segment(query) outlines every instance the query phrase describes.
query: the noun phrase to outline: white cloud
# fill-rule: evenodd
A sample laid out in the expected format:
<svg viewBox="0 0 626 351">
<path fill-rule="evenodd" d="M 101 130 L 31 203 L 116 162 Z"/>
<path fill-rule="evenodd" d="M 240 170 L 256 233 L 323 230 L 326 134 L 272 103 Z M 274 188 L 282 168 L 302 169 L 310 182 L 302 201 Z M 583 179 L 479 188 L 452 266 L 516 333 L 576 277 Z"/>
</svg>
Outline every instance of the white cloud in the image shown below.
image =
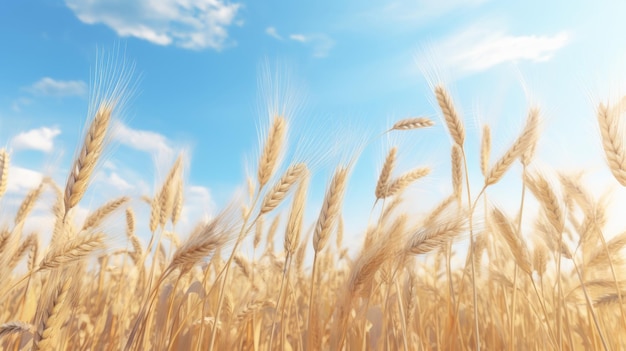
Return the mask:
<svg viewBox="0 0 626 351">
<path fill-rule="evenodd" d="M 12 147 L 16 149 L 26 149 L 43 151 L 47 153 L 52 151 L 54 147 L 54 138 L 60 134 L 61 134 L 61 130 L 55 127 L 50 128 L 48 127 L 41 127 L 41 128 L 29 130 L 30 131 L 23 132 L 12 138 L 11 143 Z"/>
<path fill-rule="evenodd" d="M 115 172 L 113 172 L 106 178 L 106 182 L 111 186 L 122 192 L 127 191 L 128 191 L 135 188 Z"/>
<path fill-rule="evenodd" d="M 209 189 L 205 187 L 196 185 L 191 185 L 187 187 L 185 199 L 185 204 L 181 215 L 181 219 L 189 224 L 200 219 L 209 219 L 214 213 L 216 206 L 213 200 Z"/>
<path fill-rule="evenodd" d="M 43 178 L 42 174 L 38 172 L 29 169 L 23 168 L 16 166 L 10 166 L 8 176 L 7 189 L 7 193 L 24 193 L 39 186 Z"/>
<path fill-rule="evenodd" d="M 301 34 L 295 33 L 297 34 L 290 34 L 289 37 L 291 40 L 299 42 L 312 47 L 313 51 L 313 56 L 318 58 L 322 58 L 327 57 L 330 51 L 334 45 L 334 41 L 328 36 L 324 34 L 313 34 L 307 35 Z"/>
<path fill-rule="evenodd" d="M 279 35 L 275 27 L 271 27 L 271 26 L 266 28 L 265 33 L 270 36 L 276 39 L 280 40 L 284 39 Z"/>
<path fill-rule="evenodd" d="M 308 40 L 309 39 L 305 36 L 301 34 L 292 34 L 288 37 L 291 39 L 295 41 L 302 42 L 302 43 L 306 43 Z"/>
<path fill-rule="evenodd" d="M 539 62 L 550 60 L 558 50 L 564 47 L 570 39 L 568 32 L 562 32 L 552 35 L 528 35 L 516 36 L 505 33 L 504 31 L 475 26 L 461 31 L 443 40 L 434 46 L 433 51 L 438 62 L 448 69 L 457 70 L 464 73 L 482 71 L 503 63 L 524 61 Z"/>
<path fill-rule="evenodd" d="M 109 160 L 105 160 L 103 164 L 103 168 L 109 170 L 113 171 L 117 170 L 117 166 L 113 161 Z"/>
<path fill-rule="evenodd" d="M 174 151 L 167 138 L 161 134 L 151 131 L 139 130 L 133 129 L 118 121 L 113 128 L 113 139 L 121 143 L 134 149 L 146 152 L 152 154 L 156 160 L 167 162 L 173 158 Z"/>
<path fill-rule="evenodd" d="M 234 23 L 238 11 L 242 5 L 237 3 L 231 3 L 220 0 L 137 0 L 133 1 L 117 0 L 65 0 L 66 4 L 82 22 L 89 24 L 101 23 L 111 28 L 121 37 L 133 37 L 145 40 L 160 45 L 168 45 L 172 44 L 186 49 L 223 48 L 228 37 L 227 28 Z"/>
<path fill-rule="evenodd" d="M 56 80 L 49 77 L 44 77 L 25 89 L 35 95 L 50 96 L 84 96 L 87 92 L 87 85 L 84 81 L 78 80 L 69 80 L 65 81 L 61 80 Z"/>
</svg>

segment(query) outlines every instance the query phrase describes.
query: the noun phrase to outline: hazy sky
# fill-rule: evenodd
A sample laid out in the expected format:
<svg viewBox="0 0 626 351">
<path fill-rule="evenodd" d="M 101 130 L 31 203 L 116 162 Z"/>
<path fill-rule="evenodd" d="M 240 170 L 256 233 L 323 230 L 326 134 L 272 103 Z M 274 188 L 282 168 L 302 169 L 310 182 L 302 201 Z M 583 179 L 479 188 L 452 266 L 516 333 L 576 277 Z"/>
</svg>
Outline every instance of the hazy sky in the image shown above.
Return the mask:
<svg viewBox="0 0 626 351">
<path fill-rule="evenodd" d="M 125 107 L 110 149 L 82 209 L 91 208 L 117 194 L 151 195 L 178 151 L 186 149 L 191 159 L 187 174 L 187 224 L 225 204 L 245 181 L 247 168 L 254 172 L 259 129 L 267 124 L 268 91 L 262 91 L 264 70 L 279 74 L 281 86 L 293 100 L 291 148 L 312 156 L 317 166 L 310 211 L 317 212 L 331 168 L 355 151 L 347 146 L 369 142 L 354 170 L 346 199 L 345 215 L 351 228 L 361 228 L 374 200 L 373 189 L 386 151 L 395 144 L 400 148 L 399 171 L 429 164 L 435 172 L 410 191 L 420 208 L 426 208 L 450 193 L 449 166 L 450 143 L 429 85 L 443 81 L 451 91 L 468 129 L 467 147 L 473 184 L 482 184 L 477 162 L 481 126 L 486 122 L 493 128 L 493 159 L 499 156 L 519 132 L 530 103 L 542 107 L 544 123 L 537 163 L 559 169 L 588 169 L 599 190 L 617 184 L 604 166 L 593 108 L 601 100 L 620 94 L 626 73 L 626 4 L 622 1 L 491 1 L 483 0 L 405 1 L 250 1 L 194 0 L 23 0 L 0 2 L 0 143 L 12 151 L 8 207 L 47 174 L 63 184 L 87 117 L 90 87 L 97 60 L 111 53 L 134 64 L 134 92 Z M 375 137 L 398 119 L 424 115 L 438 122 L 434 128 L 381 138 Z M 515 203 L 519 198 L 519 168 L 492 194 L 498 201 Z"/>
</svg>

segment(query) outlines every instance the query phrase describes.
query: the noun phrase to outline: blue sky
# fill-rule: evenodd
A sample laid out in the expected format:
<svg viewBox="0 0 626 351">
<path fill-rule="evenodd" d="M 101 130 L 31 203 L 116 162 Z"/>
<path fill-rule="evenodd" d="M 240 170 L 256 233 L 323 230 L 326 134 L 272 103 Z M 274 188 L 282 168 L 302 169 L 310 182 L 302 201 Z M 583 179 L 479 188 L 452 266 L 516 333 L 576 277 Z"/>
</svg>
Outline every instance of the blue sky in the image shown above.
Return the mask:
<svg viewBox="0 0 626 351">
<path fill-rule="evenodd" d="M 290 79 L 290 92 L 300 97 L 292 127 L 297 130 L 291 141 L 293 146 L 308 137 L 309 142 L 343 145 L 360 140 L 359 133 L 378 134 L 399 118 L 426 115 L 438 121 L 436 128 L 376 140 L 366 148 L 353 173 L 346 201 L 346 217 L 356 230 L 369 213 L 376 177 L 386 151 L 392 144 L 400 147 L 400 170 L 426 164 L 434 168 L 433 176 L 416 186 L 412 193 L 423 208 L 449 193 L 449 142 L 428 84 L 443 81 L 451 90 L 467 126 L 469 161 L 477 164 L 480 125 L 489 123 L 494 133 L 494 158 L 504 151 L 521 127 L 529 102 L 540 106 L 544 114 L 544 132 L 539 150 L 539 162 L 563 169 L 588 169 L 606 185 L 615 185 L 603 163 L 593 112 L 596 102 L 624 91 L 622 83 L 626 77 L 625 2 L 443 0 L 439 1 L 312 1 L 134 0 L 25 0 L 0 2 L 0 142 L 12 151 L 13 166 L 9 193 L 19 197 L 36 184 L 43 173 L 63 183 L 87 116 L 89 89 L 99 51 L 114 52 L 134 62 L 136 89 L 126 108 L 106 160 L 83 207 L 89 209 L 115 194 L 150 195 L 178 150 L 186 149 L 192 158 L 188 170 L 188 222 L 224 204 L 245 180 L 247 164 L 254 165 L 258 128 L 268 121 L 262 110 L 266 99 L 259 91 L 259 79 L 264 65 Z M 339 161 L 328 156 L 317 166 L 311 205 L 317 211 L 330 170 Z M 517 201 L 515 176 L 493 191 L 504 201 Z M 482 177 L 474 165 L 469 171 L 478 186 Z"/>
</svg>

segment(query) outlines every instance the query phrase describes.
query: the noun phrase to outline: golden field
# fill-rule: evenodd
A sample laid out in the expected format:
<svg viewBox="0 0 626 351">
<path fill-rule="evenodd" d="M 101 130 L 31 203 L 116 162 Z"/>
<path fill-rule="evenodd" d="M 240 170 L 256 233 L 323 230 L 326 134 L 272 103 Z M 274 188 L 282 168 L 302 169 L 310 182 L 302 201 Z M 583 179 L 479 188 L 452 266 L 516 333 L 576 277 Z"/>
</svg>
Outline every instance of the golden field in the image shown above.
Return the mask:
<svg viewBox="0 0 626 351">
<path fill-rule="evenodd" d="M 176 231 L 184 200 L 183 157 L 179 157 L 153 195 L 144 199 L 150 210 L 149 223 L 138 223 L 129 197 L 111 199 L 79 222 L 74 215 L 106 150 L 113 115 L 123 94 L 118 90 L 99 100 L 64 184 L 47 179 L 27 194 L 13 219 L 4 215 L 0 238 L 0 341 L 3 350 L 423 350 L 437 349 L 546 350 L 622 349 L 626 347 L 626 313 L 622 297 L 626 273 L 621 252 L 626 243 L 626 233 L 606 233 L 607 210 L 601 198 L 585 187 L 577 175 L 559 173 L 552 178 L 533 165 L 542 116 L 539 107 L 529 107 L 525 124 L 506 149 L 492 151 L 489 125 L 482 128 L 481 150 L 467 150 L 464 122 L 444 85 L 436 85 L 432 92 L 452 142 L 450 158 L 452 192 L 424 214 L 412 212 L 402 205 L 406 188 L 423 186 L 419 182 L 432 171 L 420 165 L 405 173 L 396 171 L 397 147 L 389 148 L 375 188 L 368 189 L 375 209 L 357 243 L 344 241 L 343 198 L 355 160 L 337 164 L 326 190 L 321 208 L 311 208 L 307 202 L 311 170 L 305 161 L 284 159 L 289 116 L 276 115 L 268 127 L 245 199 L 234 200 L 207 222 L 200 222 L 189 234 Z M 596 113 L 608 169 L 617 181 L 626 187 L 626 151 L 621 126 L 622 104 L 599 104 Z M 489 201 L 489 190 L 517 163 L 523 169 L 517 180 L 524 187 L 514 216 Z M 23 229 L 43 193 L 54 194 L 52 239 L 45 248 L 40 237 Z M 399 120 L 383 133 L 427 133 L 434 122 L 424 116 Z M 483 187 L 469 188 L 467 153 L 478 152 Z M 11 153 L 0 151 L 0 197 L 6 192 Z M 530 196 L 539 204 L 539 215 L 531 222 L 525 218 Z M 152 235 L 147 243 L 138 238 L 138 228 L 149 228 Z M 460 240 L 468 243 L 460 258 L 452 245 Z M 122 231 L 106 225 L 114 217 L 123 222 Z M 252 258 L 242 253 L 242 246 L 250 244 L 256 253 Z M 315 222 L 304 221 L 306 211 L 316 213 Z M 122 244 L 109 239 L 118 236 L 126 239 Z"/>
</svg>

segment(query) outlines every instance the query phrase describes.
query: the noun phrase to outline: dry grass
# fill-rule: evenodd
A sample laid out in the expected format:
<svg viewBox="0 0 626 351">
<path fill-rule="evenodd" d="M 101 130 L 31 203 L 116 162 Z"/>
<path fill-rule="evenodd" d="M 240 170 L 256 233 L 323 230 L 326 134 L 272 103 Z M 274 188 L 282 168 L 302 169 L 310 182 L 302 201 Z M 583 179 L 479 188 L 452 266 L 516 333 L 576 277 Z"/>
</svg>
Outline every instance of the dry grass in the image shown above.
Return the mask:
<svg viewBox="0 0 626 351">
<path fill-rule="evenodd" d="M 576 176 L 561 174 L 557 184 L 532 164 L 539 135 L 539 110 L 531 108 L 525 128 L 507 151 L 490 167 L 491 131 L 487 125 L 483 128 L 479 165 L 485 179 L 483 188 L 470 197 L 464 126 L 445 88 L 438 86 L 434 92 L 453 142 L 450 160 L 452 180 L 450 195 L 434 203 L 424 214 L 413 210 L 404 191 L 429 174 L 431 168 L 419 166 L 394 178 L 397 148 L 390 149 L 376 185 L 358 191 L 369 195 L 378 216 L 372 216 L 364 233 L 353 233 L 341 219 L 351 166 L 337 166 L 319 209 L 308 208 L 310 171 L 306 163 L 294 163 L 282 170 L 280 161 L 286 150 L 287 117 L 274 117 L 260 154 L 257 177 L 248 181 L 249 200 L 230 204 L 209 222 L 199 224 L 188 234 L 176 230 L 184 202 L 183 159 L 179 157 L 149 202 L 151 215 L 148 223 L 138 223 L 128 197 L 113 199 L 91 213 L 83 223 L 76 223 L 70 211 L 81 200 L 102 154 L 114 103 L 101 102 L 73 164 L 64 190 L 48 178 L 25 196 L 15 218 L 3 218 L 13 226 L 0 227 L 0 348 L 14 350 L 150 349 L 161 350 L 300 350 L 304 349 L 343 350 L 509 349 L 544 350 L 623 349 L 626 345 L 626 323 L 622 301 L 626 288 L 626 261 L 620 256 L 626 244 L 626 233 L 606 233 L 608 212 L 604 200 L 586 189 Z M 525 167 L 517 179 L 541 205 L 535 210 L 520 199 L 519 213 L 510 216 L 483 196 L 490 186 L 498 182 L 518 159 Z M 617 180 L 623 182 L 623 136 L 617 121 L 621 112 L 601 104 L 598 119 L 609 168 Z M 55 218 L 50 245 L 35 233 L 22 233 L 33 207 L 49 189 L 54 196 L 50 210 Z M 410 118 L 397 123 L 384 133 L 427 133 L 433 122 L 425 118 Z M 7 188 L 9 153 L 0 149 L 0 198 Z M 465 251 L 468 235 L 472 241 L 466 266 L 456 264 L 459 251 Z M 539 212 L 534 223 L 521 225 L 523 209 L 526 224 L 528 211 Z M 320 213 L 314 222 L 307 224 L 305 210 Z M 147 246 L 139 238 L 149 227 L 152 236 Z M 474 211 L 479 199 L 484 199 L 486 212 Z M 248 240 L 255 251 L 252 257 L 246 256 Z M 364 242 L 353 241 L 358 234 Z M 117 220 L 125 225 L 111 226 Z"/>
</svg>

